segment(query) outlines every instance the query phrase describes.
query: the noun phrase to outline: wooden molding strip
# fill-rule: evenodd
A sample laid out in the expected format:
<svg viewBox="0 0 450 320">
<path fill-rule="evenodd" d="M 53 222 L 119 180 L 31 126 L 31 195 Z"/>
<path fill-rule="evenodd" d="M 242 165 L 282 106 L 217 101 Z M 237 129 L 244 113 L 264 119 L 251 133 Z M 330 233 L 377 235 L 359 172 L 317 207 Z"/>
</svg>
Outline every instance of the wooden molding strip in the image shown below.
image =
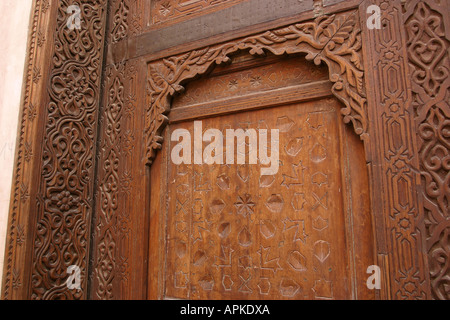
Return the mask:
<svg viewBox="0 0 450 320">
<path fill-rule="evenodd" d="M 287 87 L 261 92 L 246 95 L 227 99 L 224 99 L 171 109 L 170 118 L 169 123 L 175 123 L 190 120 L 233 113 L 237 111 L 247 111 L 278 106 L 290 103 L 302 102 L 328 96 L 332 96 L 332 83 L 327 80 L 294 86 Z"/>
</svg>

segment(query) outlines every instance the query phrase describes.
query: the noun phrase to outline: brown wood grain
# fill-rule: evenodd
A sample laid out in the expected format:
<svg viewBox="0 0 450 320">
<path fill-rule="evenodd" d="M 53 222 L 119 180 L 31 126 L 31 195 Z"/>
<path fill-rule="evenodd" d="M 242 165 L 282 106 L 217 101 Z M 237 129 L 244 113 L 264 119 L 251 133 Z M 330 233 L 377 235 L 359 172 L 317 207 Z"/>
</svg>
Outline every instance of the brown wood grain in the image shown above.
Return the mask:
<svg viewBox="0 0 450 320">
<path fill-rule="evenodd" d="M 229 89 L 226 100 L 215 94 L 213 90 L 221 90 L 214 82 L 227 84 L 234 79 L 250 79 L 262 75 L 254 59 L 238 58 L 236 64 L 214 69 L 209 75 L 191 83 L 183 94 L 172 101 L 171 122 L 165 133 L 167 143 L 152 165 L 152 199 L 165 199 L 152 201 L 151 212 L 157 211 L 165 220 L 159 230 L 167 229 L 164 239 L 156 230 L 151 236 L 151 245 L 164 247 L 163 277 L 159 286 L 154 285 L 154 278 L 150 278 L 150 296 L 169 299 L 374 299 L 374 292 L 366 288 L 366 267 L 373 264 L 374 252 L 367 168 L 365 163 L 363 144 L 354 132 L 339 120 L 339 102 L 330 96 L 329 82 L 323 80 L 323 73 L 310 74 L 305 84 L 276 89 L 289 79 L 289 69 L 309 70 L 309 64 L 297 59 L 275 59 L 268 57 L 266 63 L 271 63 L 271 74 L 282 75 L 273 78 L 273 89 L 269 90 L 259 83 L 261 91 L 241 89 L 237 94 Z M 216 128 L 225 132 L 226 128 L 254 128 L 281 129 L 281 166 L 278 175 L 260 177 L 260 165 L 174 165 L 170 158 L 171 149 L 176 143 L 170 141 L 170 135 L 175 129 L 186 128 L 193 134 L 193 121 L 202 119 L 203 129 Z M 210 92 L 212 101 L 196 104 L 194 100 L 204 101 L 203 91 Z M 150 259 L 151 271 L 161 265 L 161 258 Z M 167 174 L 161 163 L 162 157 L 166 159 Z M 160 184 L 165 179 L 166 187 Z M 278 103 L 281 96 L 284 103 Z"/>
<path fill-rule="evenodd" d="M 448 79 L 449 1 L 359 1 L 270 1 L 266 0 L 166 2 L 144 0 L 92 1 L 83 3 L 82 29 L 69 31 L 65 26 L 67 7 L 78 2 L 35 0 L 31 23 L 3 274 L 2 299 L 123 299 L 212 298 L 329 299 L 448 299 L 449 255 L 448 190 Z M 170 133 L 199 119 L 209 127 L 266 125 L 288 127 L 285 116 L 295 123 L 283 136 L 282 166 L 276 180 L 259 179 L 259 167 L 195 166 L 180 168 L 170 162 Z M 368 5 L 380 5 L 383 23 L 381 30 L 369 30 L 366 24 Z M 372 264 L 381 266 L 381 290 L 368 290 L 366 268 Z M 81 291 L 67 289 L 68 266 L 77 265 L 81 271 Z M 305 168 L 303 184 L 295 184 L 295 167 L 300 161 Z M 297 212 L 292 200 L 296 193 L 305 195 L 305 208 Z M 304 233 L 296 233 L 295 219 L 305 221 Z M 327 149 L 325 159 L 318 150 L 315 141 Z M 321 190 L 328 192 L 328 210 L 319 203 L 326 200 Z M 247 204 L 256 212 L 238 211 Z M 299 153 L 293 155 L 298 141 L 303 141 Z M 320 233 L 326 219 L 328 232 Z M 221 200 L 227 205 L 220 214 Z"/>
<path fill-rule="evenodd" d="M 363 154 L 362 141 L 347 136 L 356 134 L 344 130 L 344 126 L 338 119 L 338 103 L 334 98 L 294 104 L 276 108 L 242 112 L 202 120 L 203 128 L 257 128 L 264 124 L 264 128 L 280 128 L 280 159 L 282 166 L 277 175 L 260 177 L 260 165 L 176 165 L 169 163 L 167 200 L 169 204 L 168 211 L 162 211 L 168 218 L 167 224 L 165 298 L 199 299 L 348 299 L 374 296 L 365 287 L 365 269 L 373 263 L 373 254 L 367 174 Z M 192 120 L 169 126 L 171 131 L 184 127 L 193 133 Z M 341 149 L 340 144 L 345 144 L 347 149 Z"/>
</svg>

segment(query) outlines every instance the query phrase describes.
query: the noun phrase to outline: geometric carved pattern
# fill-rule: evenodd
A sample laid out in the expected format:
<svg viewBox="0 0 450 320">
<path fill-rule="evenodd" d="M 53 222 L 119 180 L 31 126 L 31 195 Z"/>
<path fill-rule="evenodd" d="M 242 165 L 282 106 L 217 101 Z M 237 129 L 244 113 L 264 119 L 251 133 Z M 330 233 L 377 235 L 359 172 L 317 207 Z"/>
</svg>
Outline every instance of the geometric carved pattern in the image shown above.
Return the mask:
<svg viewBox="0 0 450 320">
<path fill-rule="evenodd" d="M 203 299 L 221 297 L 225 298 L 234 297 L 254 299 L 265 296 L 271 299 L 278 298 L 308 299 L 341 298 L 349 293 L 343 290 L 332 291 L 331 287 L 350 285 L 349 276 L 335 266 L 348 264 L 344 254 L 348 248 L 343 241 L 336 240 L 345 238 L 344 203 L 340 200 L 340 191 L 345 186 L 335 173 L 342 170 L 339 158 L 339 127 L 343 126 L 339 118 L 340 103 L 334 98 L 326 98 L 315 101 L 223 116 L 218 122 L 216 118 L 202 119 L 203 129 L 244 121 L 248 128 L 257 128 L 262 119 L 268 128 L 280 127 L 280 119 L 296 119 L 288 122 L 291 130 L 280 134 L 280 162 L 294 164 L 280 167 L 272 182 L 260 189 L 259 165 L 248 166 L 249 174 L 240 174 L 238 165 L 199 165 L 185 164 L 182 176 L 174 163 L 169 165 L 167 181 L 177 181 L 169 184 L 163 193 L 167 200 L 167 207 L 162 214 L 167 220 L 167 242 L 165 264 L 165 297 L 176 298 Z M 286 146 L 291 142 L 291 131 L 299 133 L 304 143 L 303 151 L 293 157 Z M 319 143 L 330 156 L 319 163 L 310 158 L 310 153 Z M 306 129 L 303 125 L 312 114 L 320 115 L 323 125 L 316 129 Z M 284 187 L 287 175 L 292 175 L 293 168 L 301 168 L 300 183 L 291 183 L 289 188 Z M 191 132 L 193 121 L 171 124 L 168 136 L 175 130 L 184 128 Z M 192 188 L 197 176 L 202 174 L 203 184 L 208 184 L 209 188 L 199 189 Z M 178 185 L 187 185 L 190 192 L 179 192 Z M 170 150 L 174 144 L 168 141 L 169 145 L 165 151 Z M 221 188 L 225 180 L 228 188 Z M 182 286 L 179 278 L 182 273 L 183 277 Z M 277 111 L 281 117 L 273 116 Z M 327 197 L 334 200 L 327 203 Z"/>
<path fill-rule="evenodd" d="M 362 46 L 358 19 L 355 11 L 328 16 L 322 16 L 311 22 L 292 25 L 228 43 L 189 52 L 154 62 L 149 64 L 148 96 L 146 121 L 147 157 L 148 164 L 152 163 L 157 151 L 161 148 L 163 140 L 161 133 L 168 121 L 167 115 L 170 110 L 170 97 L 185 90 L 180 83 L 186 80 L 205 73 L 211 65 L 225 63 L 230 61 L 229 55 L 240 50 L 249 50 L 250 55 L 262 55 L 266 50 L 276 55 L 299 53 L 306 53 L 306 59 L 318 65 L 322 62 L 328 64 L 330 80 L 333 84 L 332 93 L 344 103 L 341 113 L 343 114 L 345 123 L 352 123 L 356 133 L 363 139 L 367 138 L 368 125 L 365 94 L 363 86 L 364 75 L 360 51 Z"/>
<path fill-rule="evenodd" d="M 374 77 L 379 81 L 379 86 L 374 89 L 373 103 L 376 105 L 374 117 L 378 121 L 380 145 L 378 149 L 381 165 L 379 174 L 384 181 L 383 203 L 385 215 L 386 248 L 382 249 L 388 258 L 390 266 L 390 293 L 394 299 L 426 299 L 429 293 L 427 281 L 426 260 L 422 252 L 422 248 L 424 240 L 423 219 L 423 213 L 416 190 L 419 180 L 416 169 L 418 165 L 417 146 L 411 139 L 414 135 L 411 102 L 411 95 L 408 89 L 407 78 L 408 69 L 405 59 L 406 44 L 401 31 L 401 6 L 400 1 L 384 1 L 380 0 L 375 2 L 381 9 L 381 29 L 367 30 L 372 46 L 369 68 L 375 71 Z"/>
<path fill-rule="evenodd" d="M 448 35 L 450 26 L 448 16 L 443 16 L 448 10 L 448 6 L 445 1 L 416 1 L 404 3 L 404 20 L 407 36 L 408 56 L 412 85 L 414 115 L 416 123 L 420 165 L 420 172 L 422 179 L 422 198 L 424 210 L 425 233 L 430 272 L 431 292 L 434 299 L 450 300 L 450 215 L 449 211 L 450 193 L 450 137 L 448 133 L 450 124 L 450 58 L 449 51 L 450 43 Z"/>
</svg>

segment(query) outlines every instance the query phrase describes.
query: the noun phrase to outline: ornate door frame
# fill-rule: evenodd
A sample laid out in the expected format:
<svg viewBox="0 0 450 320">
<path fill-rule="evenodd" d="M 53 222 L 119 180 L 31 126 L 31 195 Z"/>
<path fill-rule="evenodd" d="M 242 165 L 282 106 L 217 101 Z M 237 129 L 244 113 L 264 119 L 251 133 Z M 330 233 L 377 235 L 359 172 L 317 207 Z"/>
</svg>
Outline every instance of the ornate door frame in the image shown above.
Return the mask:
<svg viewBox="0 0 450 320">
<path fill-rule="evenodd" d="M 53 298 L 88 299 L 147 298 L 147 278 L 155 276 L 148 268 L 148 226 L 156 217 L 134 199 L 143 199 L 150 188 L 140 177 L 150 174 L 149 168 L 163 142 L 163 129 L 170 116 L 170 96 L 182 91 L 183 82 L 205 72 L 211 65 L 226 62 L 230 53 L 247 49 L 252 54 L 262 54 L 265 49 L 275 54 L 307 53 L 306 58 L 318 64 L 323 61 L 328 65 L 334 95 L 343 102 L 343 120 L 351 125 L 364 142 L 371 185 L 371 198 L 376 244 L 376 260 L 382 271 L 382 287 L 377 297 L 384 299 L 448 298 L 449 257 L 448 234 L 450 228 L 448 217 L 448 78 L 449 18 L 441 14 L 449 5 L 448 1 L 327 1 L 331 4 L 313 11 L 312 1 L 306 1 L 309 7 L 297 16 L 243 29 L 221 39 L 201 40 L 152 53 L 139 55 L 138 39 L 145 28 L 140 11 L 146 2 L 125 0 L 59 1 L 35 0 L 31 21 L 28 55 L 7 239 L 2 295 L 6 299 L 49 299 Z M 366 24 L 368 7 L 373 3 L 381 8 L 382 30 L 369 30 Z M 66 29 L 68 5 L 79 4 L 82 14 L 81 29 Z M 68 265 L 77 265 L 81 272 L 81 290 L 67 290 Z M 437 44 L 427 56 L 421 50 L 425 44 Z M 147 213 L 137 216 L 128 214 L 140 210 Z M 135 143 L 146 140 L 145 146 Z"/>
</svg>

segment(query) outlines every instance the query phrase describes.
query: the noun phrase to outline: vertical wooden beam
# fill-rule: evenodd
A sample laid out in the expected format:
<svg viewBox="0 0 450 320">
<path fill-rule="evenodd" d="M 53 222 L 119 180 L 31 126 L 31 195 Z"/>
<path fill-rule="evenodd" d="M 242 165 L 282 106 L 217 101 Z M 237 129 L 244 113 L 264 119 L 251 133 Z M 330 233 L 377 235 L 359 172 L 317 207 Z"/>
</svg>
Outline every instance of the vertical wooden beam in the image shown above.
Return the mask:
<svg viewBox="0 0 450 320">
<path fill-rule="evenodd" d="M 29 57 L 20 129 L 11 208 L 8 230 L 3 299 L 86 299 L 87 293 L 90 222 L 93 203 L 93 181 L 95 162 L 95 142 L 97 138 L 97 128 L 104 43 L 107 0 L 85 1 L 63 0 L 59 1 L 35 0 L 28 52 Z M 81 281 L 79 289 L 69 289 L 67 283 L 69 266 L 76 266 L 80 269 Z M 67 23 L 73 13 L 67 10 L 72 4 L 80 8 L 80 27 L 70 28 Z"/>
<path fill-rule="evenodd" d="M 408 71 L 405 35 L 403 31 L 401 1 L 365 1 L 360 8 L 361 23 L 365 37 L 366 49 L 365 70 L 372 70 L 366 74 L 369 102 L 370 117 L 373 121 L 371 137 L 376 139 L 372 146 L 373 189 L 378 190 L 374 210 L 378 226 L 377 231 L 379 260 L 380 266 L 385 266 L 385 286 L 389 284 L 389 291 L 382 290 L 382 298 L 403 299 L 425 299 L 430 297 L 428 269 L 423 249 L 424 230 L 423 219 L 423 211 L 417 191 L 420 185 L 418 150 L 415 139 L 411 89 Z M 377 5 L 381 10 L 381 29 L 368 29 L 366 22 L 370 14 L 365 14 L 369 5 Z M 387 256 L 387 261 L 383 261 L 383 256 Z"/>
<path fill-rule="evenodd" d="M 408 77 L 411 81 L 412 98 L 411 109 L 415 122 L 415 127 L 417 146 L 420 165 L 417 170 L 420 172 L 422 185 L 418 191 L 424 212 L 423 223 L 425 227 L 423 252 L 427 254 L 428 258 L 430 273 L 431 298 L 446 300 L 450 299 L 448 288 L 450 284 L 450 248 L 449 244 L 450 224 L 449 201 L 450 196 L 448 183 L 450 178 L 448 162 L 449 156 L 449 143 L 448 128 L 450 121 L 450 101 L 449 97 L 450 79 L 449 69 L 450 61 L 450 17 L 447 13 L 450 7 L 450 1 L 446 0 L 438 1 L 425 1 L 415 0 L 403 2 L 403 24 L 406 32 L 407 56 L 409 67 Z"/>
</svg>

